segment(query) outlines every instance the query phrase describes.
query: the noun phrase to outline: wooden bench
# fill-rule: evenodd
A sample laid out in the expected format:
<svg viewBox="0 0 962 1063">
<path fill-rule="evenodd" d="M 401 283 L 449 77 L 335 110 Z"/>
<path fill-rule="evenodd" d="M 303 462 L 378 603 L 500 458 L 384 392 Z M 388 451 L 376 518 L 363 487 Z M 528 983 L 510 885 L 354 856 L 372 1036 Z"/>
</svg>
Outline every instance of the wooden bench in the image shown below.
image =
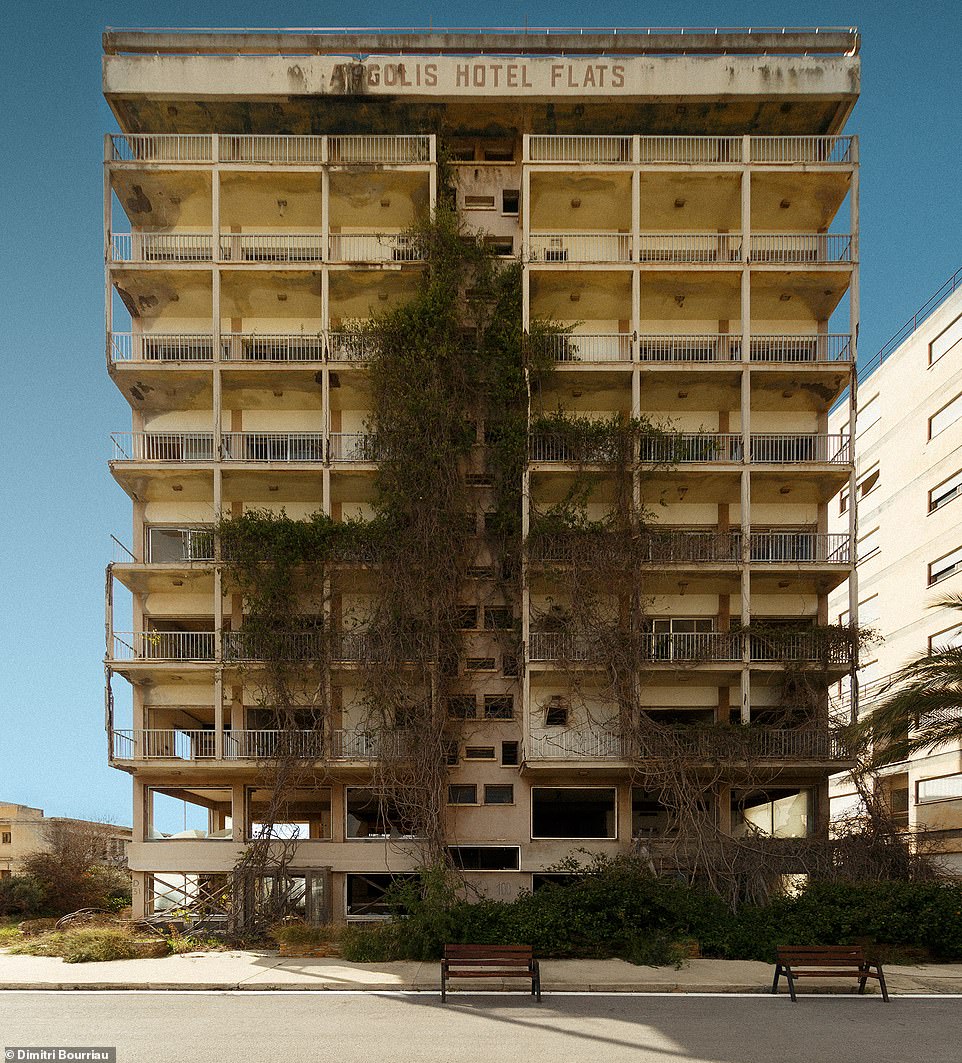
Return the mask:
<svg viewBox="0 0 962 1063">
<path fill-rule="evenodd" d="M 777 948 L 777 961 L 771 994 L 777 994 L 779 978 L 784 974 L 787 980 L 792 1002 L 797 1002 L 794 979 L 806 977 L 853 977 L 859 980 L 859 994 L 863 994 L 868 977 L 879 981 L 883 1001 L 889 1001 L 884 975 L 880 963 L 869 963 L 861 946 L 827 946 L 786 946 Z"/>
<path fill-rule="evenodd" d="M 539 961 L 533 957 L 532 947 L 525 945 L 455 945 L 444 946 L 444 956 L 441 962 L 441 1001 L 446 1001 L 447 981 L 452 978 L 522 978 L 531 980 L 531 994 L 541 1001 L 541 987 Z"/>
</svg>

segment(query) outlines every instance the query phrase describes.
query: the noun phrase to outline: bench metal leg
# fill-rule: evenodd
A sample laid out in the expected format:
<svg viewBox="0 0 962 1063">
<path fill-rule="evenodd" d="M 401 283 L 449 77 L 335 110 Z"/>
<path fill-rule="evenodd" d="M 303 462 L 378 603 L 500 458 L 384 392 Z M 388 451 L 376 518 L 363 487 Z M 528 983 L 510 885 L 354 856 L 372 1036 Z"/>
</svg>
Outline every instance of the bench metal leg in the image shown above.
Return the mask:
<svg viewBox="0 0 962 1063">
<path fill-rule="evenodd" d="M 771 991 L 772 995 L 777 994 L 779 979 L 782 972 L 781 964 L 776 964 L 776 967 Z"/>
<path fill-rule="evenodd" d="M 878 972 L 878 978 L 880 986 L 883 1002 L 889 1003 L 889 997 L 884 975 L 880 964 L 877 968 Z"/>
<path fill-rule="evenodd" d="M 446 972 L 442 966 L 441 975 L 441 1001 L 442 1003 L 446 1002 Z"/>
<path fill-rule="evenodd" d="M 797 998 L 795 989 L 794 978 L 790 967 L 784 969 L 788 983 L 789 989 L 792 1002 L 797 1002 Z"/>
</svg>

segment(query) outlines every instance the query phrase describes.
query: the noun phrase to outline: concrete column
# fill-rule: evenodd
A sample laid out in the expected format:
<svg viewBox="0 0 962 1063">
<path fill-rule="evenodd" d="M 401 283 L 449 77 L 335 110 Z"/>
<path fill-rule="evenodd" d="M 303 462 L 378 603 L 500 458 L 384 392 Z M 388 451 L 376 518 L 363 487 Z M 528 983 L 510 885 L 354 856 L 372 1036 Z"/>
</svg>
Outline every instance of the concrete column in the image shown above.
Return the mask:
<svg viewBox="0 0 962 1063">
<path fill-rule="evenodd" d="M 136 921 L 146 919 L 148 914 L 147 909 L 147 873 L 140 871 L 131 871 L 131 891 L 132 919 Z"/>
<path fill-rule="evenodd" d="M 232 841 L 244 843 L 247 833 L 247 810 L 245 806 L 245 787 L 243 783 L 234 783 L 232 787 Z"/>
<path fill-rule="evenodd" d="M 751 622 L 750 544 L 751 522 L 751 386 L 750 353 L 751 331 L 751 275 L 749 250 L 751 229 L 750 221 L 751 203 L 750 171 L 747 165 L 742 168 L 741 183 L 741 224 L 743 255 L 740 300 L 741 330 L 741 381 L 740 398 L 741 442 L 743 461 L 740 483 L 740 523 L 742 531 L 741 554 L 741 621 L 743 628 Z M 750 650 L 749 641 L 745 640 L 742 647 L 742 666 L 740 680 L 740 719 L 743 724 L 750 722 L 751 689 Z M 743 150 L 750 151 L 750 143 Z"/>
<path fill-rule="evenodd" d="M 857 137 L 852 139 L 853 167 L 850 191 L 850 225 L 853 242 L 853 265 L 849 290 L 852 367 L 849 387 L 848 432 L 853 450 L 848 489 L 849 501 L 848 511 L 849 517 L 850 565 L 849 576 L 849 618 L 852 625 L 858 625 L 858 606 L 859 594 L 856 564 L 856 548 L 858 531 L 857 510 L 857 476 L 854 449 L 856 442 L 857 404 L 857 374 L 855 368 L 857 362 L 860 313 L 859 216 L 859 174 Z M 852 723 L 858 720 L 858 648 L 856 643 L 850 672 L 851 680 L 850 717 Z"/>
</svg>

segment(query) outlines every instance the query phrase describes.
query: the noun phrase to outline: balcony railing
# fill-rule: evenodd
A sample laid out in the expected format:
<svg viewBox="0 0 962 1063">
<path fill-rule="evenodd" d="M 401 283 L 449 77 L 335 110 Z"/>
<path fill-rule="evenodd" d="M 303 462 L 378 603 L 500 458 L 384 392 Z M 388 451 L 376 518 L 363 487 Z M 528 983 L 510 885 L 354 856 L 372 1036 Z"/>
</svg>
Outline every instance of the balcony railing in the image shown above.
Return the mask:
<svg viewBox="0 0 962 1063">
<path fill-rule="evenodd" d="M 750 459 L 753 464 L 788 464 L 798 462 L 807 462 L 833 464 L 848 464 L 851 460 L 850 436 L 842 434 L 823 435 L 812 433 L 753 433 L 750 440 L 751 452 Z"/>
<path fill-rule="evenodd" d="M 850 540 L 847 533 L 822 533 L 790 531 L 751 532 L 749 539 L 750 558 L 752 562 L 791 563 L 814 563 L 847 564 L 850 560 Z"/>
<path fill-rule="evenodd" d="M 335 331 L 327 333 L 327 354 L 329 359 L 333 361 L 364 361 L 370 359 L 376 352 L 376 342 L 374 337 L 353 332 L 345 331 Z"/>
<path fill-rule="evenodd" d="M 421 258 L 421 251 L 417 238 L 403 233 L 387 233 L 383 234 L 338 234 L 329 236 L 329 260 L 335 262 L 355 263 L 372 262 L 418 262 Z"/>
<path fill-rule="evenodd" d="M 216 756 L 214 730 L 194 729 L 189 730 L 175 729 L 148 729 L 144 730 L 113 730 L 113 755 L 115 759 L 127 760 L 142 759 L 175 759 L 188 761 L 209 760 Z"/>
<path fill-rule="evenodd" d="M 850 136 L 754 136 L 750 138 L 751 162 L 766 164 L 851 164 L 855 157 L 855 138 Z"/>
<path fill-rule="evenodd" d="M 112 332 L 109 337 L 110 342 L 109 351 L 113 362 L 178 362 L 182 361 L 203 362 L 213 361 L 213 339 L 210 333 L 128 333 Z"/>
<path fill-rule="evenodd" d="M 548 335 L 539 338 L 538 342 L 544 344 L 544 352 L 559 362 L 567 363 L 588 362 L 596 363 L 617 362 L 629 362 L 631 358 L 632 335 L 628 333 L 586 334 L 563 334 Z"/>
<path fill-rule="evenodd" d="M 175 528 L 167 526 L 155 526 L 148 529 L 146 562 L 152 564 L 180 564 L 186 562 L 209 562 L 214 560 L 215 535 L 212 528 L 194 527 Z"/>
<path fill-rule="evenodd" d="M 314 334 L 296 333 L 285 334 L 277 333 L 239 333 L 223 333 L 221 338 L 223 359 L 231 361 L 285 363 L 323 361 L 325 348 L 321 331 Z"/>
<path fill-rule="evenodd" d="M 528 163 L 553 163 L 624 164 L 629 163 L 707 165 L 745 162 L 742 136 L 638 136 L 531 135 L 528 139 Z M 751 162 L 757 164 L 851 164 L 855 159 L 854 138 L 849 136 L 751 136 L 749 140 Z"/>
<path fill-rule="evenodd" d="M 530 235 L 528 252 L 531 262 L 542 263 L 591 262 L 629 262 L 631 258 L 631 236 L 625 233 L 591 233 L 570 232 L 558 234 L 540 233 Z"/>
<path fill-rule="evenodd" d="M 297 165 L 318 165 L 328 162 L 333 165 L 374 163 L 388 165 L 423 164 L 432 161 L 432 137 L 425 135 L 342 135 L 334 136 L 255 134 L 220 134 L 219 151 L 215 152 L 215 139 L 209 134 L 127 134 L 111 134 L 111 160 L 116 162 L 235 163 Z"/>
<path fill-rule="evenodd" d="M 224 262 L 243 262 L 314 263 L 323 261 L 324 236 L 320 233 L 292 233 L 275 232 L 271 233 L 252 233 L 222 234 L 219 240 L 220 260 Z"/>
<path fill-rule="evenodd" d="M 267 659 L 301 661 L 322 660 L 326 658 L 325 632 L 321 630 L 289 631 L 272 631 L 267 635 L 241 630 L 222 633 L 223 659 L 228 663 L 256 662 Z"/>
<path fill-rule="evenodd" d="M 113 452 L 112 461 L 147 461 L 184 463 L 207 462 L 215 460 L 213 432 L 133 432 L 133 433 L 112 433 Z"/>
<path fill-rule="evenodd" d="M 526 749 L 526 759 L 535 760 L 624 759 L 622 737 L 617 733 L 591 729 L 566 729 L 560 730 L 532 729 Z"/>
<path fill-rule="evenodd" d="M 847 334 L 795 335 L 759 335 L 750 337 L 750 357 L 753 362 L 804 363 L 814 363 L 850 361 L 852 357 L 851 336 Z"/>
<path fill-rule="evenodd" d="M 851 234 L 835 233 L 770 233 L 766 234 L 752 234 L 750 238 L 750 259 L 753 264 L 818 264 L 851 263 L 853 259 L 853 238 Z"/>
<path fill-rule="evenodd" d="M 270 163 L 306 165 L 318 165 L 324 161 L 325 137 L 316 135 L 302 135 L 298 136 L 269 134 L 221 134 L 219 141 L 219 161 L 229 163 Z"/>
<path fill-rule="evenodd" d="M 111 262 L 208 262 L 212 261 L 213 241 L 212 233 L 179 233 L 134 232 L 130 233 L 112 233 L 111 238 Z"/>
<path fill-rule="evenodd" d="M 378 461 L 378 450 L 375 435 L 367 433 L 331 433 L 329 439 L 329 454 L 331 463 L 371 463 Z"/>
<path fill-rule="evenodd" d="M 725 632 L 649 633 L 638 635 L 638 659 L 655 663 L 684 662 L 688 663 L 709 662 L 729 662 L 741 660 L 740 640 L 738 634 Z M 607 659 L 610 655 L 604 644 L 605 638 L 614 637 L 613 633 L 591 637 L 562 632 L 541 632 L 533 631 L 529 633 L 528 659 L 533 662 L 546 662 L 563 661 L 578 663 Z"/>
<path fill-rule="evenodd" d="M 223 760 L 268 760 L 283 756 L 313 760 L 369 761 L 385 751 L 397 753 L 403 749 L 407 732 L 397 731 L 381 734 L 358 730 L 337 730 L 327 733 L 314 730 L 224 730 L 223 735 Z M 160 759 L 173 759 L 192 762 L 216 759 L 216 739 L 214 730 L 150 729 L 137 730 L 115 729 L 111 732 L 113 759 L 126 761 Z"/>
<path fill-rule="evenodd" d="M 642 233 L 639 237 L 639 261 L 645 263 L 666 263 L 721 264 L 736 263 L 742 261 L 742 236 L 737 233 Z"/>
<path fill-rule="evenodd" d="M 739 360 L 741 356 L 741 336 L 737 334 L 684 334 L 680 335 L 645 335 L 638 338 L 638 357 L 640 361 L 661 363 L 676 362 L 690 363 L 721 362 L 726 363 Z"/>
<path fill-rule="evenodd" d="M 119 661 L 151 660 L 158 661 L 212 661 L 215 655 L 215 633 L 211 631 L 163 631 L 152 630 L 133 632 L 115 632 L 113 639 L 113 659 Z"/>
<path fill-rule="evenodd" d="M 325 438 L 323 433 L 309 432 L 230 432 L 223 434 L 223 457 L 225 461 L 303 463 L 323 463 L 325 459 Z"/>
</svg>

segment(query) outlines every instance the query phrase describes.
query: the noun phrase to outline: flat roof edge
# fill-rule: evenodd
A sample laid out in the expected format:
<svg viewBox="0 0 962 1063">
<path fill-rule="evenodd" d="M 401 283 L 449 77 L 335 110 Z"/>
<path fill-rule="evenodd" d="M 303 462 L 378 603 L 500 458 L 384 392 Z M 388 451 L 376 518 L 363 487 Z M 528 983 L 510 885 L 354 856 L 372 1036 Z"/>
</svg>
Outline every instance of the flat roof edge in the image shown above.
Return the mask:
<svg viewBox="0 0 962 1063">
<path fill-rule="evenodd" d="M 102 36 L 105 54 L 247 55 L 350 54 L 610 54 L 633 55 L 656 54 L 710 54 L 857 55 L 861 38 L 856 28 L 772 28 L 570 29 L 566 28 L 482 29 L 205 29 L 166 30 L 156 29 L 117 29 L 108 27 Z"/>
</svg>

